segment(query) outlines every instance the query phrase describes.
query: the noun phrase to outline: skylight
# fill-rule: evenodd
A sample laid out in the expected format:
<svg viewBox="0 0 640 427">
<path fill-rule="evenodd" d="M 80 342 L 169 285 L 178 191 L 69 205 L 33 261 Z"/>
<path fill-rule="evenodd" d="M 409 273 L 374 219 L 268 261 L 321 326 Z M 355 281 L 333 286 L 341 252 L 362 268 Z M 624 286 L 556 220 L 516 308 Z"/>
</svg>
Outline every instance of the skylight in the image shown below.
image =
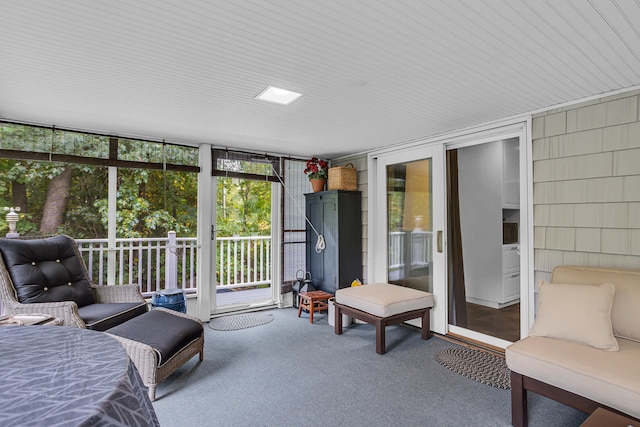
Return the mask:
<svg viewBox="0 0 640 427">
<path fill-rule="evenodd" d="M 259 94 L 254 98 L 256 99 L 280 104 L 287 105 L 298 99 L 302 94 L 288 90 L 271 86 L 270 85 Z"/>
</svg>

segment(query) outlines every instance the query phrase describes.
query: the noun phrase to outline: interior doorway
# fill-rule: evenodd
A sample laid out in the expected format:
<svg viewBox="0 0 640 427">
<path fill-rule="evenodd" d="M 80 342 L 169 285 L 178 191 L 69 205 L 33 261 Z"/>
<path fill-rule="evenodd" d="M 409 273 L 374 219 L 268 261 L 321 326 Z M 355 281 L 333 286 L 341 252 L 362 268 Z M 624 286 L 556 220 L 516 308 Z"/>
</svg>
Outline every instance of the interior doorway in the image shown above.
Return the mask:
<svg viewBox="0 0 640 427">
<path fill-rule="evenodd" d="M 520 159 L 519 138 L 513 137 L 456 148 L 450 148 L 446 150 L 447 173 L 448 287 L 449 325 L 461 328 L 512 343 L 520 338 L 520 190 Z"/>
</svg>

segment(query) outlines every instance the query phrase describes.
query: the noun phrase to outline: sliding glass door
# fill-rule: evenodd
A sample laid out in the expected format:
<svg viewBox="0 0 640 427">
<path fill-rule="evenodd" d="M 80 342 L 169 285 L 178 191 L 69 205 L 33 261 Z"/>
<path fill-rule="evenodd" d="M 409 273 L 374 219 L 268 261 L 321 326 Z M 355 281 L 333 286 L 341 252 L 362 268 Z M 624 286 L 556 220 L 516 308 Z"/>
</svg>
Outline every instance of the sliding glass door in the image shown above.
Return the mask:
<svg viewBox="0 0 640 427">
<path fill-rule="evenodd" d="M 527 333 L 532 305 L 529 271 L 529 223 L 530 213 L 527 201 L 527 150 L 525 129 L 521 124 L 486 134 L 480 133 L 446 144 L 447 264 L 447 280 L 448 332 L 503 348 Z"/>
<path fill-rule="evenodd" d="M 373 159 L 374 169 L 376 213 L 374 219 L 372 238 L 375 246 L 373 268 L 373 278 L 370 282 L 387 282 L 437 294 L 442 292 L 443 287 L 436 282 L 442 283 L 443 266 L 442 245 L 442 206 L 433 204 L 440 199 L 442 184 L 442 158 L 438 149 L 421 149 L 408 152 L 397 152 L 381 155 Z M 437 317 L 437 307 L 432 315 L 434 328 L 444 323 L 435 321 Z M 419 326 L 420 320 L 409 321 Z"/>
<path fill-rule="evenodd" d="M 528 200 L 531 193 L 528 162 L 531 148 L 527 146 L 527 124 L 520 123 L 404 149 L 371 154 L 369 158 L 368 249 L 368 283 L 388 282 L 433 293 L 435 302 L 431 315 L 431 329 L 438 333 L 459 335 L 503 348 L 526 333 L 532 321 L 533 305 L 532 273 L 530 248 L 531 236 L 530 220 L 532 213 Z"/>
</svg>

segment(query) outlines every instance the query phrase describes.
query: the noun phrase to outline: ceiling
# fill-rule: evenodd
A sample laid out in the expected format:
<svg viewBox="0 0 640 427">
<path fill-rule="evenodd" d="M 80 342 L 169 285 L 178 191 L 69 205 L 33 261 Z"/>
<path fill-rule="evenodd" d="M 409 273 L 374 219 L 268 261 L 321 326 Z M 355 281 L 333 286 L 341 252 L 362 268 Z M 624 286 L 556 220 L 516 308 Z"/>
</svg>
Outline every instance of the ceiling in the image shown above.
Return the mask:
<svg viewBox="0 0 640 427">
<path fill-rule="evenodd" d="M 0 119 L 125 136 L 185 143 L 205 142 L 221 146 L 285 154 L 331 158 L 423 138 L 567 102 L 640 84 L 640 0 L 227 0 L 96 0 L 0 0 Z M 289 107 L 258 101 L 253 98 L 269 84 L 305 94 Z"/>
</svg>

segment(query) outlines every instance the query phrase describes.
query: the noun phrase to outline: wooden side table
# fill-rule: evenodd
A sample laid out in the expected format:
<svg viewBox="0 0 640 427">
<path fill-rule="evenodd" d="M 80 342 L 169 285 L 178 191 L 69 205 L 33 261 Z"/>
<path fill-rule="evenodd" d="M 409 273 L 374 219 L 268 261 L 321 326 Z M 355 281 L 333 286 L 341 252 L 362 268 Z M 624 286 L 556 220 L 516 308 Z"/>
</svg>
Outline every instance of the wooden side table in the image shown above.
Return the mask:
<svg viewBox="0 0 640 427">
<path fill-rule="evenodd" d="M 318 312 L 328 310 L 328 300 L 334 296 L 329 293 L 322 291 L 312 291 L 310 292 L 305 292 L 299 293 L 299 300 L 298 317 L 300 317 L 302 310 L 305 309 L 309 311 L 310 315 L 310 323 L 313 323 L 314 312 Z"/>
<path fill-rule="evenodd" d="M 640 421 L 621 415 L 599 407 L 589 416 L 581 426 L 582 427 L 597 427 L 601 426 L 614 427 L 640 427 Z"/>
</svg>

